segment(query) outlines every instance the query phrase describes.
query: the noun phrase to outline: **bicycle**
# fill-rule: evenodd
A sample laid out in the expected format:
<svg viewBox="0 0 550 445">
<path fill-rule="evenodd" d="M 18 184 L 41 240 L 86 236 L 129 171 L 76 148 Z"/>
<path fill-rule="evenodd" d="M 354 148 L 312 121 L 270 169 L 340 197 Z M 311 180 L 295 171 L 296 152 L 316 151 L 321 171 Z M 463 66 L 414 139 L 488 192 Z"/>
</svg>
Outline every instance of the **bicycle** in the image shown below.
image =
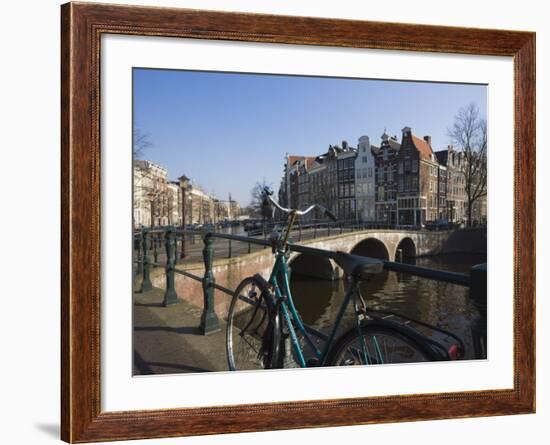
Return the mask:
<svg viewBox="0 0 550 445">
<path fill-rule="evenodd" d="M 308 248 L 308 250 L 331 258 L 342 268 L 348 280 L 348 287 L 329 335 L 305 326 L 295 307 L 289 283 L 289 269 L 287 261 L 290 252 L 288 240 L 293 225 L 297 217 L 304 216 L 315 209 L 336 222 L 336 217 L 327 209 L 317 203 L 304 210 L 287 209 L 278 204 L 271 196 L 273 192 L 265 188 L 261 212 L 266 217 L 273 217 L 275 208 L 289 215 L 285 233 L 273 232 L 269 239 L 275 258 L 274 265 L 268 281 L 258 274 L 244 279 L 235 290 L 228 312 L 226 332 L 226 346 L 229 370 L 234 370 L 353 365 L 372 365 L 392 363 L 406 363 L 457 359 L 463 356 L 464 346 L 460 338 L 445 330 L 392 312 L 369 309 L 360 291 L 359 282 L 383 271 L 384 261 L 340 252 L 331 252 Z M 352 300 L 355 314 L 355 326 L 335 339 L 343 317 Z M 422 332 L 421 327 L 444 338 L 437 341 Z M 304 346 L 308 346 L 311 357 L 306 359 Z M 315 340 L 325 341 L 323 347 L 318 347 Z"/>
</svg>

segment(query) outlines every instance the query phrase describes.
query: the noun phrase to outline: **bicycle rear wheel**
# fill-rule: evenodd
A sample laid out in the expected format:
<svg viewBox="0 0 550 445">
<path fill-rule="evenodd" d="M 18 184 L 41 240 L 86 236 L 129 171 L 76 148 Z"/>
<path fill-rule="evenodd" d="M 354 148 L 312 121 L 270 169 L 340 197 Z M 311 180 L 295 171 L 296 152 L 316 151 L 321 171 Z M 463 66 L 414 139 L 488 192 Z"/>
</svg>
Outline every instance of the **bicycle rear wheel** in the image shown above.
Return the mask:
<svg viewBox="0 0 550 445">
<path fill-rule="evenodd" d="M 250 277 L 243 280 L 236 289 L 229 308 L 226 330 L 226 346 L 229 370 L 243 370 L 268 369 L 276 366 L 280 336 L 279 317 L 275 309 L 274 300 L 264 281 L 256 277 Z"/>
<path fill-rule="evenodd" d="M 357 328 L 353 328 L 341 337 L 331 349 L 326 361 L 328 366 L 342 366 L 424 362 L 435 360 L 430 350 L 405 332 L 382 324 L 368 324 L 361 327 L 361 336 Z"/>
</svg>

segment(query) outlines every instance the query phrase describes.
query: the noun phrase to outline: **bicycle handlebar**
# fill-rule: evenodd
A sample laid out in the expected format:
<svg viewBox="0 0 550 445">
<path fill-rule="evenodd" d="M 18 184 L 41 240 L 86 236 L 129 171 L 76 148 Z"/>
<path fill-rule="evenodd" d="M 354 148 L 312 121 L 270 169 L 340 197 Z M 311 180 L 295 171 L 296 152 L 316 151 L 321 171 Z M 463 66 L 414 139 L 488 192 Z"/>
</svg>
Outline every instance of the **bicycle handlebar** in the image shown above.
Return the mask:
<svg viewBox="0 0 550 445">
<path fill-rule="evenodd" d="M 304 210 L 299 210 L 287 208 L 282 207 L 278 202 L 274 200 L 271 196 L 273 192 L 266 188 L 264 190 L 265 195 L 270 202 L 277 208 L 281 211 L 285 213 L 289 214 L 293 212 L 299 216 L 303 216 L 307 214 L 313 210 L 313 209 L 317 208 L 325 215 L 333 221 L 337 221 L 336 216 L 329 210 L 323 206 L 318 204 L 314 204 L 310 206 Z"/>
</svg>

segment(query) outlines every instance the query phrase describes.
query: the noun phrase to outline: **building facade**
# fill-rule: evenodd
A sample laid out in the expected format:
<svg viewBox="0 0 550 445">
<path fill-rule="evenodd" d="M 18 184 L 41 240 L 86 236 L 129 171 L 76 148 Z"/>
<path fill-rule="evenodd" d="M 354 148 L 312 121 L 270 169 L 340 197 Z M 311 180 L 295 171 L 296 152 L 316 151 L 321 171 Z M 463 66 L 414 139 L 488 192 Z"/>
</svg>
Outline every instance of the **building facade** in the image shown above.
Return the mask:
<svg viewBox="0 0 550 445">
<path fill-rule="evenodd" d="M 464 222 L 466 218 L 466 201 L 467 203 L 465 184 L 465 178 L 462 172 L 465 165 L 463 153 L 455 150 L 450 144 L 447 149 L 438 151 L 435 153 L 440 165 L 445 165 L 447 174 L 446 203 L 446 209 L 443 218 L 454 224 L 460 224 Z"/>
<path fill-rule="evenodd" d="M 189 218 L 189 224 L 197 225 L 212 224 L 214 223 L 215 208 L 214 203 L 214 198 L 205 193 L 200 187 L 194 184 L 191 184 L 186 191 L 187 198 L 190 205 L 186 207 L 187 218 Z"/>
<path fill-rule="evenodd" d="M 315 161 L 315 157 L 302 157 L 295 162 L 295 175 L 297 183 L 297 193 L 298 197 L 296 201 L 297 205 L 296 209 L 303 209 L 308 206 L 311 205 L 312 201 L 310 194 L 310 177 L 309 172 L 312 166 Z M 310 213 L 303 218 L 307 219 L 313 219 L 315 216 Z"/>
<path fill-rule="evenodd" d="M 134 227 L 138 228 L 142 226 L 151 227 L 161 226 L 167 224 L 168 218 L 167 177 L 167 170 L 163 167 L 150 161 L 140 160 L 135 160 L 133 167 L 133 211 Z"/>
<path fill-rule="evenodd" d="M 337 217 L 341 220 L 357 220 L 355 200 L 355 162 L 357 154 L 356 150 L 348 145 L 347 141 L 343 141 L 341 149 L 337 146 L 337 176 L 338 198 L 338 205 L 336 211 Z"/>
<path fill-rule="evenodd" d="M 341 220 L 368 221 L 400 226 L 421 227 L 428 222 L 443 220 L 455 223 L 464 222 L 467 202 L 463 170 L 465 158 L 450 147 L 434 153 L 430 136 L 419 137 L 413 134 L 411 127 L 403 127 L 400 142 L 396 136 L 390 137 L 384 129 L 379 147 L 372 145 L 369 136 L 360 136 L 357 148 L 350 147 L 344 140 L 342 146 L 330 145 L 326 152 L 314 158 L 299 156 L 288 156 L 279 192 L 279 200 L 285 207 L 304 208 L 312 204 L 320 204 L 331 210 Z M 487 216 L 486 195 L 475 202 L 472 211 L 472 219 L 481 224 L 486 223 Z M 317 212 L 312 218 L 324 218 Z"/>
<path fill-rule="evenodd" d="M 178 182 L 167 182 L 167 225 L 181 226 L 182 222 L 181 215 L 182 208 L 181 203 L 181 189 Z"/>
<path fill-rule="evenodd" d="M 428 222 L 438 219 L 440 179 L 440 167 L 431 145 L 431 136 L 426 136 L 422 139 L 412 134 L 410 126 L 402 129 L 402 140 L 397 163 L 397 178 L 398 183 L 397 194 L 397 217 L 398 225 L 420 226 Z"/>
<path fill-rule="evenodd" d="M 381 143 L 379 148 L 373 148 L 373 152 L 375 163 L 375 217 L 376 221 L 386 224 L 397 224 L 398 219 L 397 214 L 397 179 L 396 174 L 398 157 L 400 153 L 400 145 L 396 137 L 390 137 L 385 130 L 381 137 Z"/>
<path fill-rule="evenodd" d="M 168 173 L 165 168 L 151 161 L 141 160 L 135 160 L 133 170 L 133 223 L 135 228 L 146 227 L 157 227 L 169 225 L 180 226 L 184 223 L 182 218 L 183 210 L 183 196 L 185 196 L 185 225 L 212 224 L 227 220 L 237 219 L 240 214 L 240 208 L 237 202 L 231 199 L 231 194 L 228 201 L 219 200 L 205 192 L 199 185 L 189 182 L 183 193 L 179 181 L 168 181 Z"/>
<path fill-rule="evenodd" d="M 361 136 L 358 141 L 357 151 L 357 155 L 355 159 L 355 197 L 356 213 L 358 221 L 367 222 L 376 220 L 375 209 L 375 188 L 376 184 L 375 177 L 375 159 L 372 150 L 373 148 L 370 143 L 370 138 L 367 136 Z"/>
</svg>

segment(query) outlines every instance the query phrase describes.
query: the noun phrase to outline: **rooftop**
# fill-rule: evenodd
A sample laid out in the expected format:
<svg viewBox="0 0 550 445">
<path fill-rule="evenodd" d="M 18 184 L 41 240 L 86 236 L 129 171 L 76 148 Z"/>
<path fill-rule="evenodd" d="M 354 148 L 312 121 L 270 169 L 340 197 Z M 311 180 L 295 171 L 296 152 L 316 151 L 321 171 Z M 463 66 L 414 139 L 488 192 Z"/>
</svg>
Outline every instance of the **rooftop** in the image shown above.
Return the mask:
<svg viewBox="0 0 550 445">
<path fill-rule="evenodd" d="M 412 139 L 414 144 L 418 150 L 420 154 L 421 159 L 433 160 L 434 153 L 430 145 L 423 139 L 418 137 L 413 134 L 412 135 Z"/>
</svg>

